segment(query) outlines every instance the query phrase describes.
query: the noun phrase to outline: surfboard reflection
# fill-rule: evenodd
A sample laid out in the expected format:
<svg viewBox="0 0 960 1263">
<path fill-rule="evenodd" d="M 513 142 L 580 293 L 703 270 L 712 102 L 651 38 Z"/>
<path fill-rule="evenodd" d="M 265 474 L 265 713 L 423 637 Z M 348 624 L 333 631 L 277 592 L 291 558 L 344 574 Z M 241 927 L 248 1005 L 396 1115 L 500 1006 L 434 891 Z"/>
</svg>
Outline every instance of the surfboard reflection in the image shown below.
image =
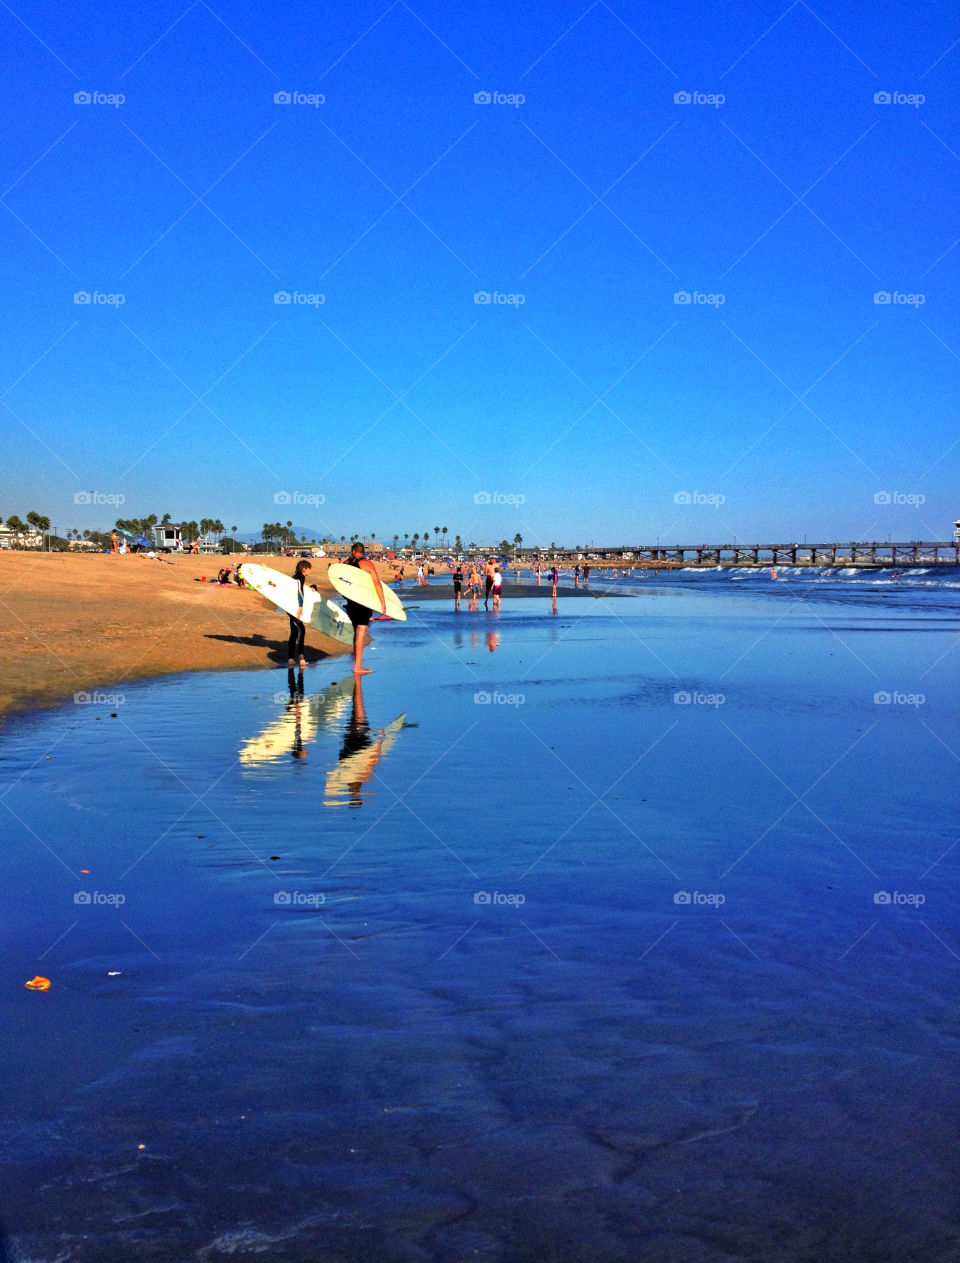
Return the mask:
<svg viewBox="0 0 960 1263">
<path fill-rule="evenodd" d="M 379 762 L 392 747 L 404 725 L 405 711 L 384 728 L 373 731 L 367 718 L 362 692 L 362 677 L 354 676 L 351 714 L 345 728 L 338 764 L 327 773 L 324 802 L 327 807 L 341 806 L 358 807 L 370 796 L 363 793 L 363 787 L 370 781 Z"/>
<path fill-rule="evenodd" d="M 337 762 L 325 775 L 324 805 L 358 807 L 370 797 L 362 788 L 370 781 L 379 762 L 392 747 L 405 725 L 405 711 L 384 728 L 373 729 L 368 719 L 364 703 L 362 677 L 351 675 L 312 696 L 305 696 L 303 671 L 289 670 L 288 675 L 288 695 L 284 700 L 283 713 L 274 719 L 258 734 L 245 742 L 239 752 L 239 763 L 248 767 L 276 763 L 290 759 L 301 761 L 308 759 L 308 746 L 323 734 L 331 735 L 336 733 L 342 741 Z"/>
<path fill-rule="evenodd" d="M 245 742 L 239 752 L 239 761 L 245 765 L 265 764 L 289 758 L 303 759 L 307 757 L 307 747 L 321 731 L 333 729 L 347 715 L 353 690 L 353 676 L 333 684 L 316 695 L 305 697 L 303 672 L 291 670 L 287 672 L 289 697 L 282 714 L 267 725 L 261 733 Z"/>
</svg>

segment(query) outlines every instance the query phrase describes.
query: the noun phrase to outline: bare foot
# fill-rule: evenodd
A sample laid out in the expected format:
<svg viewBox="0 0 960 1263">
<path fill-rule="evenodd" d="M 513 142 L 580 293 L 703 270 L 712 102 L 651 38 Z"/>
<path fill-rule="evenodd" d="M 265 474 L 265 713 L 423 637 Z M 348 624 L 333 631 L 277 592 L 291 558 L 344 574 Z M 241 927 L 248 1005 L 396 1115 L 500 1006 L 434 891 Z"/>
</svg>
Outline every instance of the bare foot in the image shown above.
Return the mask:
<svg viewBox="0 0 960 1263">
<path fill-rule="evenodd" d="M 309 664 L 305 658 L 301 658 L 299 664 L 301 669 L 308 667 Z"/>
<path fill-rule="evenodd" d="M 365 668 L 361 667 L 355 667 L 353 673 L 353 674 L 358 675 L 364 675 L 372 673 L 372 669 Z"/>
</svg>

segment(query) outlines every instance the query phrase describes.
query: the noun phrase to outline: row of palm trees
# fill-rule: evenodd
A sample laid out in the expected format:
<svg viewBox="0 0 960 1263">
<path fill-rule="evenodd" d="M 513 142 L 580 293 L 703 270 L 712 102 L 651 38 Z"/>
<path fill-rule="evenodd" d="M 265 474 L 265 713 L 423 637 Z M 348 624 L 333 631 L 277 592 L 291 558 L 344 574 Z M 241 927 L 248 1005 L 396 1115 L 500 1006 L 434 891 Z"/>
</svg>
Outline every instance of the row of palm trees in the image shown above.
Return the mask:
<svg viewBox="0 0 960 1263">
<path fill-rule="evenodd" d="M 416 552 L 422 541 L 423 548 L 430 547 L 430 532 L 428 528 L 422 535 L 418 532 L 411 534 L 406 532 L 402 537 L 398 534 L 393 535 L 394 552 L 399 549 L 401 537 L 403 541 L 402 547 L 406 548 L 411 545 Z M 435 547 L 439 542 L 439 534 L 443 534 L 443 546 L 446 551 L 448 544 L 448 527 L 433 526 Z M 454 552 L 458 554 L 464 551 L 464 543 L 458 533 L 453 543 Z M 518 552 L 522 544 L 522 535 L 518 532 L 513 539 L 513 549 Z M 509 541 L 503 540 L 500 546 L 503 551 L 508 551 L 511 546 Z M 476 542 L 472 541 L 466 546 L 472 551 L 478 547 Z M 349 537 L 351 543 L 360 538 L 356 534 Z M 346 536 L 340 536 L 341 545 L 346 542 Z M 375 532 L 369 537 L 372 541 L 376 540 Z"/>
<path fill-rule="evenodd" d="M 32 527 L 35 531 L 45 535 L 50 529 L 50 518 L 40 514 L 35 511 L 31 511 L 26 514 L 26 522 L 22 521 L 16 514 L 9 515 L 6 521 L 6 526 L 18 539 L 27 533 L 28 527 Z M 0 525 L 4 524 L 0 518 Z"/>
</svg>

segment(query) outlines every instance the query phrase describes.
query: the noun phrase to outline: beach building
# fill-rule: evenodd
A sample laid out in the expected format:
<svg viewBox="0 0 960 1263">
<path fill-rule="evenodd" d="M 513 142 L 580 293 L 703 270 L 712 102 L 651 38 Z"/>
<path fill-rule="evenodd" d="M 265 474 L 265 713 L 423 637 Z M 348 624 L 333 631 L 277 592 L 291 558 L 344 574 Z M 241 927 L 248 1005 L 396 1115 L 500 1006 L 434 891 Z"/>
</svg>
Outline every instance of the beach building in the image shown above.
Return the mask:
<svg viewBox="0 0 960 1263">
<path fill-rule="evenodd" d="M 0 528 L 0 548 L 42 548 L 44 540 L 43 533 L 32 526 L 27 526 L 21 531 L 14 531 L 4 523 Z"/>
<path fill-rule="evenodd" d="M 182 540 L 184 551 L 188 550 L 190 546 L 185 526 L 180 523 L 169 522 L 155 525 L 152 529 L 156 548 L 160 550 L 173 551 L 178 551 L 177 544 L 178 535 Z M 199 535 L 199 546 L 201 554 L 213 554 L 221 552 L 221 544 L 215 535 L 208 533 Z"/>
</svg>

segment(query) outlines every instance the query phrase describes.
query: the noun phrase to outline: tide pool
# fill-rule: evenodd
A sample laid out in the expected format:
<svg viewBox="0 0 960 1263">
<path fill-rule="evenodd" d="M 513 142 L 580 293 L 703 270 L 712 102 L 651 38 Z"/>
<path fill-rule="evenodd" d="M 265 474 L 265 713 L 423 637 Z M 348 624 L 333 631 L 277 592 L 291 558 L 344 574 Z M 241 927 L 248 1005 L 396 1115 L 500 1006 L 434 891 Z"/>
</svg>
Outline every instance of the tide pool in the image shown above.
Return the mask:
<svg viewBox="0 0 960 1263">
<path fill-rule="evenodd" d="M 110 705 L 73 705 L 8 724 L 0 751 L 4 1115 L 0 1207 L 5 1257 L 37 1263 L 183 1259 L 406 1260 L 952 1260 L 958 1255 L 953 1111 L 957 1040 L 957 617 L 947 583 L 885 597 L 836 580 L 817 590 L 716 576 L 638 579 L 633 600 L 508 602 L 497 615 L 426 602 L 402 625 L 376 624 L 361 690 L 332 659 L 298 676 L 275 669 L 112 686 Z M 46 994 L 23 988 L 36 973 L 52 979 Z"/>
</svg>

